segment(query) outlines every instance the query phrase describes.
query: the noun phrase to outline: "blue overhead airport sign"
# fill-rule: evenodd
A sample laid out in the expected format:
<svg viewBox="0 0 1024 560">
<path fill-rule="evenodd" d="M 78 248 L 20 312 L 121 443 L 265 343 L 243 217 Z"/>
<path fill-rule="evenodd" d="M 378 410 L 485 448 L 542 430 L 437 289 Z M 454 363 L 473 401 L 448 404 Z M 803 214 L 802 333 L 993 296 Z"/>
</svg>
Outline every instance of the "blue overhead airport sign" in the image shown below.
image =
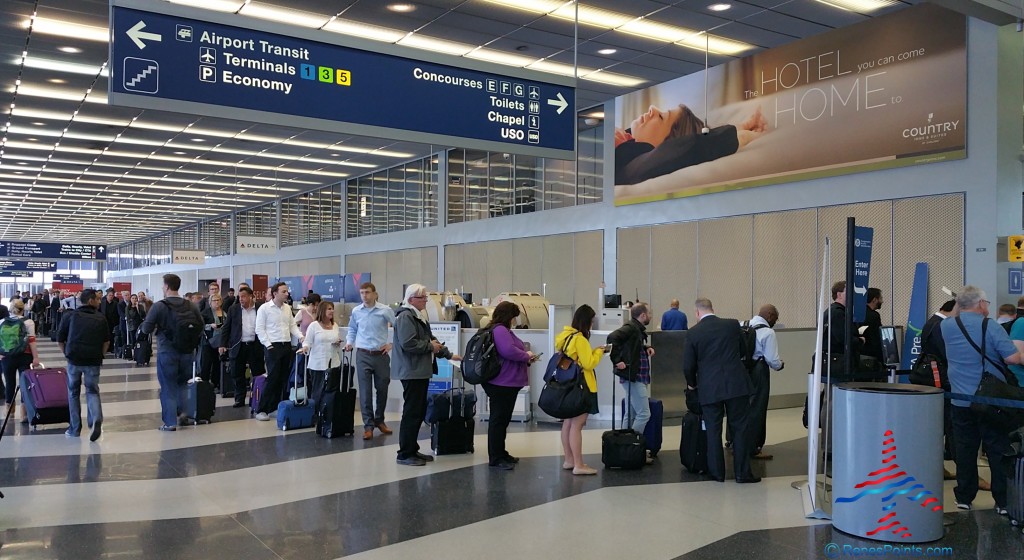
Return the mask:
<svg viewBox="0 0 1024 560">
<path fill-rule="evenodd" d="M 19 259 L 47 259 L 70 260 L 106 260 L 106 245 L 57 243 L 14 241 L 0 241 L 0 258 Z"/>
<path fill-rule="evenodd" d="M 486 71 L 494 66 L 463 59 L 352 39 L 330 32 L 291 27 L 267 21 L 132 0 L 115 0 L 111 5 L 111 25 L 109 99 L 111 104 L 170 110 L 335 132 L 569 159 L 575 156 L 575 99 L 572 79 L 509 68 L 515 76 Z M 406 57 L 415 51 L 416 59 Z"/>
<path fill-rule="evenodd" d="M 52 272 L 56 270 L 56 262 L 38 261 L 22 261 L 0 260 L 0 271 L 47 271 Z"/>
</svg>

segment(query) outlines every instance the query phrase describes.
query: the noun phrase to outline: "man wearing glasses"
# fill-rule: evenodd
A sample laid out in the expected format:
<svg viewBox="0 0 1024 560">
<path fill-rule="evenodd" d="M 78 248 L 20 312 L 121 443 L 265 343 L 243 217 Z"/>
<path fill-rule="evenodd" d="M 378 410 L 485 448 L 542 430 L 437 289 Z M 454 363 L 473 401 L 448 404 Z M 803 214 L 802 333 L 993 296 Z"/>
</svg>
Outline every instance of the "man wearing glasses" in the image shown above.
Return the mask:
<svg viewBox="0 0 1024 560">
<path fill-rule="evenodd" d="M 940 326 L 946 352 L 948 376 L 952 392 L 971 395 L 975 394 L 985 371 L 1004 380 L 1005 364 L 1020 364 L 1023 357 L 1005 331 L 994 321 L 988 318 L 990 304 L 984 291 L 974 286 L 966 286 L 956 294 L 956 301 L 960 309 L 959 316 L 945 318 Z M 1007 515 L 1007 470 L 1002 457 L 1010 453 L 1009 437 L 1006 433 L 992 426 L 970 408 L 969 401 L 951 400 L 957 485 L 954 489 L 957 508 L 969 511 L 979 489 L 977 463 L 979 448 L 984 441 L 991 471 L 991 490 L 997 514 Z"/>
<path fill-rule="evenodd" d="M 423 466 L 434 458 L 419 452 L 417 438 L 420 426 L 424 421 L 426 413 L 429 380 L 435 372 L 435 358 L 446 358 L 450 360 L 461 360 L 460 356 L 454 354 L 432 335 L 425 310 L 427 288 L 420 284 L 412 284 L 406 289 L 404 303 L 397 313 L 394 325 L 394 344 L 392 350 L 392 366 L 394 377 L 402 382 L 404 403 L 399 431 L 399 446 L 396 463 L 408 466 Z"/>
</svg>

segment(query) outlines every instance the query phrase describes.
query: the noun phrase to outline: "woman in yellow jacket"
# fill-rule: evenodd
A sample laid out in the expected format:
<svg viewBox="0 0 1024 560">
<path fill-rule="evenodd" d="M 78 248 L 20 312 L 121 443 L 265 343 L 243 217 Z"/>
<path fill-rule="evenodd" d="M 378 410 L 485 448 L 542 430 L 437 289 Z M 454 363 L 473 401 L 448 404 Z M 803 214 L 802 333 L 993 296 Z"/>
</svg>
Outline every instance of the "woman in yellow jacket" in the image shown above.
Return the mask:
<svg viewBox="0 0 1024 560">
<path fill-rule="evenodd" d="M 589 390 L 590 410 L 576 417 L 564 420 L 562 424 L 561 435 L 564 457 L 563 469 L 572 470 L 574 475 L 593 475 L 598 472 L 584 463 L 582 456 L 582 430 L 586 423 L 589 414 L 598 414 L 597 384 L 595 370 L 607 347 L 592 348 L 589 341 L 593 321 L 597 313 L 588 305 L 583 305 L 576 310 L 571 326 L 567 326 L 556 336 L 555 345 L 559 351 L 564 347 L 568 356 L 577 361 L 583 370 L 586 383 Z"/>
</svg>

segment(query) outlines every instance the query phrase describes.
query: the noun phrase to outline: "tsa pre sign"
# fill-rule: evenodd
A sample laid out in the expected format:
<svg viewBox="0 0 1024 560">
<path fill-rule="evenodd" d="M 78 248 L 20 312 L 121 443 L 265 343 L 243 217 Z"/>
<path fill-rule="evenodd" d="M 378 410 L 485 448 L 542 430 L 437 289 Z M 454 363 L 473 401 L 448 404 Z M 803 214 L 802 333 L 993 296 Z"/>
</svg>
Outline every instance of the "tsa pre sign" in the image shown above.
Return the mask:
<svg viewBox="0 0 1024 560">
<path fill-rule="evenodd" d="M 341 34 L 143 0 L 113 0 L 111 7 L 111 25 L 109 97 L 110 104 L 174 111 L 343 133 L 566 159 L 575 158 L 575 97 L 573 79 L 350 37 Z"/>
</svg>

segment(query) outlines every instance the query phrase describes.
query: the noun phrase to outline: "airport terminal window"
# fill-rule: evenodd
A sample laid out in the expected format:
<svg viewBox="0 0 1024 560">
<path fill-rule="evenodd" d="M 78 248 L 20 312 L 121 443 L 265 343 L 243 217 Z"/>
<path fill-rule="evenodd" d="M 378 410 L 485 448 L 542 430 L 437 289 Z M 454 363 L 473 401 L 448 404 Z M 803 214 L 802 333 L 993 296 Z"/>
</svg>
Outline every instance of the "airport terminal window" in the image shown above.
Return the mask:
<svg viewBox="0 0 1024 560">
<path fill-rule="evenodd" d="M 198 246 L 198 225 L 195 225 L 177 230 L 172 233 L 172 249 L 180 249 L 195 250 Z"/>
<path fill-rule="evenodd" d="M 236 235 L 251 236 L 261 236 L 276 237 L 278 233 L 277 214 L 276 203 L 271 203 L 239 212 L 236 215 L 236 221 L 235 231 Z"/>
<path fill-rule="evenodd" d="M 171 233 L 167 233 L 162 235 L 151 238 L 147 253 L 143 253 L 136 251 L 137 255 L 141 254 L 145 256 L 148 255 L 148 260 L 150 265 L 154 265 L 167 264 L 171 262 L 172 248 L 172 240 L 173 238 Z"/>
<path fill-rule="evenodd" d="M 281 212 L 281 247 L 315 243 L 339 239 L 341 226 L 339 185 L 328 187 L 294 196 L 282 201 Z"/>
<path fill-rule="evenodd" d="M 548 159 L 506 153 L 461 149 L 453 149 L 448 152 L 448 224 L 501 216 L 521 214 L 542 210 L 599 202 L 603 200 L 603 119 L 591 117 L 580 118 L 577 137 L 578 155 L 577 161 Z"/>
<path fill-rule="evenodd" d="M 437 177 L 437 160 L 430 158 L 425 158 L 386 170 L 350 180 L 346 188 L 347 228 L 347 238 L 415 229 L 437 225 L 437 201 L 434 194 Z"/>
<path fill-rule="evenodd" d="M 199 224 L 199 249 L 204 250 L 207 256 L 218 256 L 229 255 L 231 252 L 230 229 L 231 218 L 226 216 L 218 219 L 212 220 Z"/>
<path fill-rule="evenodd" d="M 150 266 L 150 250 L 151 240 L 146 240 L 138 241 L 133 244 L 133 268 L 141 268 Z"/>
</svg>

